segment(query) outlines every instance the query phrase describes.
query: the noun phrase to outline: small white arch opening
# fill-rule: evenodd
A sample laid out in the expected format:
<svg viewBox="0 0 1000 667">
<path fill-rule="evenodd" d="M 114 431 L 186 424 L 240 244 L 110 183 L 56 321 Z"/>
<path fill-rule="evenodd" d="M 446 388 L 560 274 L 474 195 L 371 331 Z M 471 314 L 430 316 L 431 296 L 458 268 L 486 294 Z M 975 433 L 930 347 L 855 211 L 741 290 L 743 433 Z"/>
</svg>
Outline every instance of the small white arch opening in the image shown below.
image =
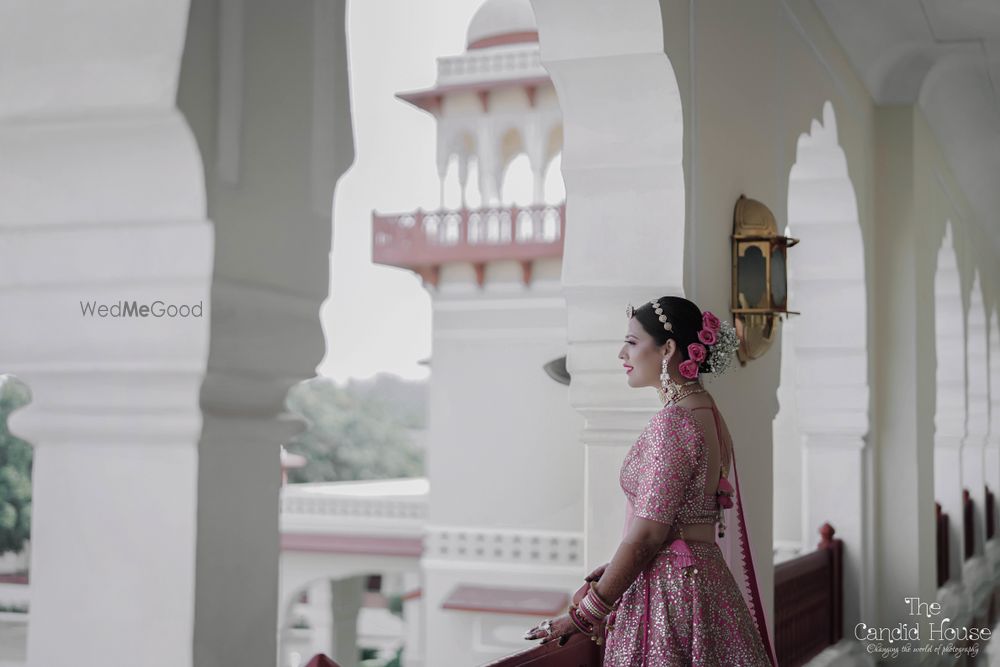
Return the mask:
<svg viewBox="0 0 1000 667">
<path fill-rule="evenodd" d="M 446 209 L 456 209 L 460 207 L 462 203 L 462 186 L 460 180 L 460 159 L 458 155 L 454 154 L 449 157 L 444 178 L 442 179 L 441 208 Z"/>
<path fill-rule="evenodd" d="M 938 252 L 934 286 L 936 375 L 935 380 L 934 486 L 935 498 L 949 518 L 949 578 L 957 581 L 964 559 L 962 551 L 963 520 L 961 445 L 966 436 L 967 403 L 966 398 L 966 324 L 958 262 L 955 250 L 952 223 L 947 220 L 941 246 Z"/>
<path fill-rule="evenodd" d="M 476 209 L 482 207 L 483 203 L 481 192 L 478 158 L 474 156 L 470 156 L 468 164 L 467 180 L 465 187 L 465 206 L 471 209 Z"/>
<path fill-rule="evenodd" d="M 820 116 L 797 141 L 796 160 L 789 173 L 787 233 L 803 241 L 788 253 L 788 307 L 803 314 L 786 319 L 781 326 L 781 369 L 777 396 L 780 408 L 773 422 L 774 542 L 776 562 L 813 549 L 820 526 L 829 522 L 846 543 L 844 619 L 845 624 L 862 616 L 864 582 L 860 580 L 865 539 L 865 471 L 856 452 L 864 448 L 869 427 L 868 408 L 867 296 L 864 247 L 856 197 L 845 152 L 840 145 L 833 105 L 827 100 Z"/>
<path fill-rule="evenodd" d="M 546 169 L 543 186 L 543 194 L 544 203 L 550 205 L 557 205 L 563 203 L 566 197 L 566 191 L 561 168 L 562 164 L 562 152 L 555 155 L 549 163 Z"/>
<path fill-rule="evenodd" d="M 530 206 L 533 202 L 533 176 L 530 161 L 526 154 L 521 153 L 510 161 L 504 171 L 501 189 L 501 203 L 506 206 Z"/>
</svg>

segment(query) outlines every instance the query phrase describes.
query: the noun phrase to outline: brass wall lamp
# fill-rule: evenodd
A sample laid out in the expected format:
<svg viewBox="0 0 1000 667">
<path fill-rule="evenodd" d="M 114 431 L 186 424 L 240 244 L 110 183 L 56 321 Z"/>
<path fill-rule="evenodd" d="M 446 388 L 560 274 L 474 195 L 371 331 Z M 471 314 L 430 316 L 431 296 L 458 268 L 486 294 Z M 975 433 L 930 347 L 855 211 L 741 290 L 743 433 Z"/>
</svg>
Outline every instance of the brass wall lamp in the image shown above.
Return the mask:
<svg viewBox="0 0 1000 667">
<path fill-rule="evenodd" d="M 782 316 L 800 313 L 787 310 L 787 249 L 797 244 L 799 240 L 779 235 L 775 217 L 768 207 L 756 200 L 740 195 L 735 207 L 732 241 L 732 308 L 735 329 L 740 341 L 738 357 L 742 365 L 765 354 L 776 337 Z"/>
</svg>

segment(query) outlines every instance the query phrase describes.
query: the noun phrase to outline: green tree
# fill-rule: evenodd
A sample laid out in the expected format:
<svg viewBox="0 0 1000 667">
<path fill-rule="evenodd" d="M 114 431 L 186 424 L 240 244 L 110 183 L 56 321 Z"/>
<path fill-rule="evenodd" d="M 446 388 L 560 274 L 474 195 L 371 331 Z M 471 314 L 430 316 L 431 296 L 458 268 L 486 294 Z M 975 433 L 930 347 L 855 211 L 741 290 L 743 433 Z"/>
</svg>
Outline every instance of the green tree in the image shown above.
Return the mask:
<svg viewBox="0 0 1000 667">
<path fill-rule="evenodd" d="M 352 391 L 351 387 L 340 387 L 332 379 L 316 377 L 291 387 L 286 400 L 287 409 L 307 421 L 307 428 L 287 444 L 288 451 L 304 455 L 309 463 L 303 468 L 289 471 L 289 482 L 312 482 L 423 476 L 423 453 L 413 442 L 407 430 L 413 415 L 402 416 L 392 409 L 392 403 L 382 400 L 374 391 Z"/>
<path fill-rule="evenodd" d="M 0 553 L 21 551 L 30 535 L 32 450 L 29 443 L 11 434 L 7 422 L 8 416 L 15 410 L 28 404 L 31 399 L 30 391 L 25 383 L 10 375 L 0 375 Z"/>
</svg>

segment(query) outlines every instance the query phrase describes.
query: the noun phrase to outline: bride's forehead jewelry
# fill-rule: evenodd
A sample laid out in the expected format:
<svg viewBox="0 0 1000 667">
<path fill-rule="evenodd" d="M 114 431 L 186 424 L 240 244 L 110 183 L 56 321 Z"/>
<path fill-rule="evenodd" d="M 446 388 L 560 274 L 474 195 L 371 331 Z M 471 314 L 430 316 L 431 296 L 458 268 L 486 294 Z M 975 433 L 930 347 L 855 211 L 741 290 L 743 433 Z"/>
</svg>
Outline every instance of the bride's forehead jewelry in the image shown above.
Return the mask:
<svg viewBox="0 0 1000 667">
<path fill-rule="evenodd" d="M 672 323 L 669 322 L 660 305 L 658 300 L 654 300 L 649 302 L 652 306 L 659 320 L 663 325 L 664 329 L 668 332 L 672 332 Z M 628 303 L 626 307 L 626 314 L 628 319 L 631 319 L 635 313 L 635 309 L 631 303 Z"/>
<path fill-rule="evenodd" d="M 668 332 L 672 332 L 672 323 L 669 322 L 661 307 L 658 300 L 649 302 L 652 304 L 655 313 L 658 317 L 659 321 L 663 324 L 664 329 Z"/>
</svg>

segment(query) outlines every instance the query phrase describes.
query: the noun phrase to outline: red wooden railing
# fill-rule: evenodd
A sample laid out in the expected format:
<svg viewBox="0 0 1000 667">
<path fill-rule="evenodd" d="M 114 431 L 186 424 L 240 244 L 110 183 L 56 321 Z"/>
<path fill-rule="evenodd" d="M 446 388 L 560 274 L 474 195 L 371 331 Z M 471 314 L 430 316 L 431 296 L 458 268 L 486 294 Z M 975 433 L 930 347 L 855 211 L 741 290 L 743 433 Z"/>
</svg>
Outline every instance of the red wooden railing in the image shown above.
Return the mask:
<svg viewBox="0 0 1000 667">
<path fill-rule="evenodd" d="M 993 494 L 988 485 L 984 485 L 985 505 L 985 532 L 987 540 L 992 539 L 995 534 L 996 519 L 995 508 L 995 499 Z M 988 613 L 988 620 L 990 627 L 994 627 L 996 620 L 996 594 L 990 595 L 990 601 Z"/>
<path fill-rule="evenodd" d="M 316 654 L 306 665 L 306 667 L 340 667 L 339 664 L 323 654 Z"/>
<path fill-rule="evenodd" d="M 995 524 L 996 520 L 995 513 L 995 499 L 993 494 L 988 486 L 985 486 L 985 510 L 986 532 L 986 540 L 992 539 L 995 534 Z"/>
<path fill-rule="evenodd" d="M 599 667 L 603 664 L 603 646 L 599 647 L 585 635 L 578 633 L 571 635 L 565 646 L 559 646 L 557 641 L 551 641 L 489 663 L 483 667 Z"/>
<path fill-rule="evenodd" d="M 937 572 L 937 584 L 939 588 L 948 581 L 950 568 L 949 557 L 949 518 L 947 513 L 943 512 L 940 504 L 936 502 L 935 507 L 936 529 L 936 550 Z"/>
<path fill-rule="evenodd" d="M 775 647 L 778 664 L 784 667 L 794 667 L 804 664 L 828 646 L 839 641 L 843 635 L 843 541 L 834 537 L 834 528 L 825 523 L 820 529 L 821 540 L 815 551 L 777 565 L 774 574 L 775 596 Z"/>
<path fill-rule="evenodd" d="M 969 489 L 963 489 L 962 494 L 962 509 L 964 552 L 964 559 L 967 560 L 973 556 L 975 543 L 974 536 L 974 506 Z"/>
</svg>

